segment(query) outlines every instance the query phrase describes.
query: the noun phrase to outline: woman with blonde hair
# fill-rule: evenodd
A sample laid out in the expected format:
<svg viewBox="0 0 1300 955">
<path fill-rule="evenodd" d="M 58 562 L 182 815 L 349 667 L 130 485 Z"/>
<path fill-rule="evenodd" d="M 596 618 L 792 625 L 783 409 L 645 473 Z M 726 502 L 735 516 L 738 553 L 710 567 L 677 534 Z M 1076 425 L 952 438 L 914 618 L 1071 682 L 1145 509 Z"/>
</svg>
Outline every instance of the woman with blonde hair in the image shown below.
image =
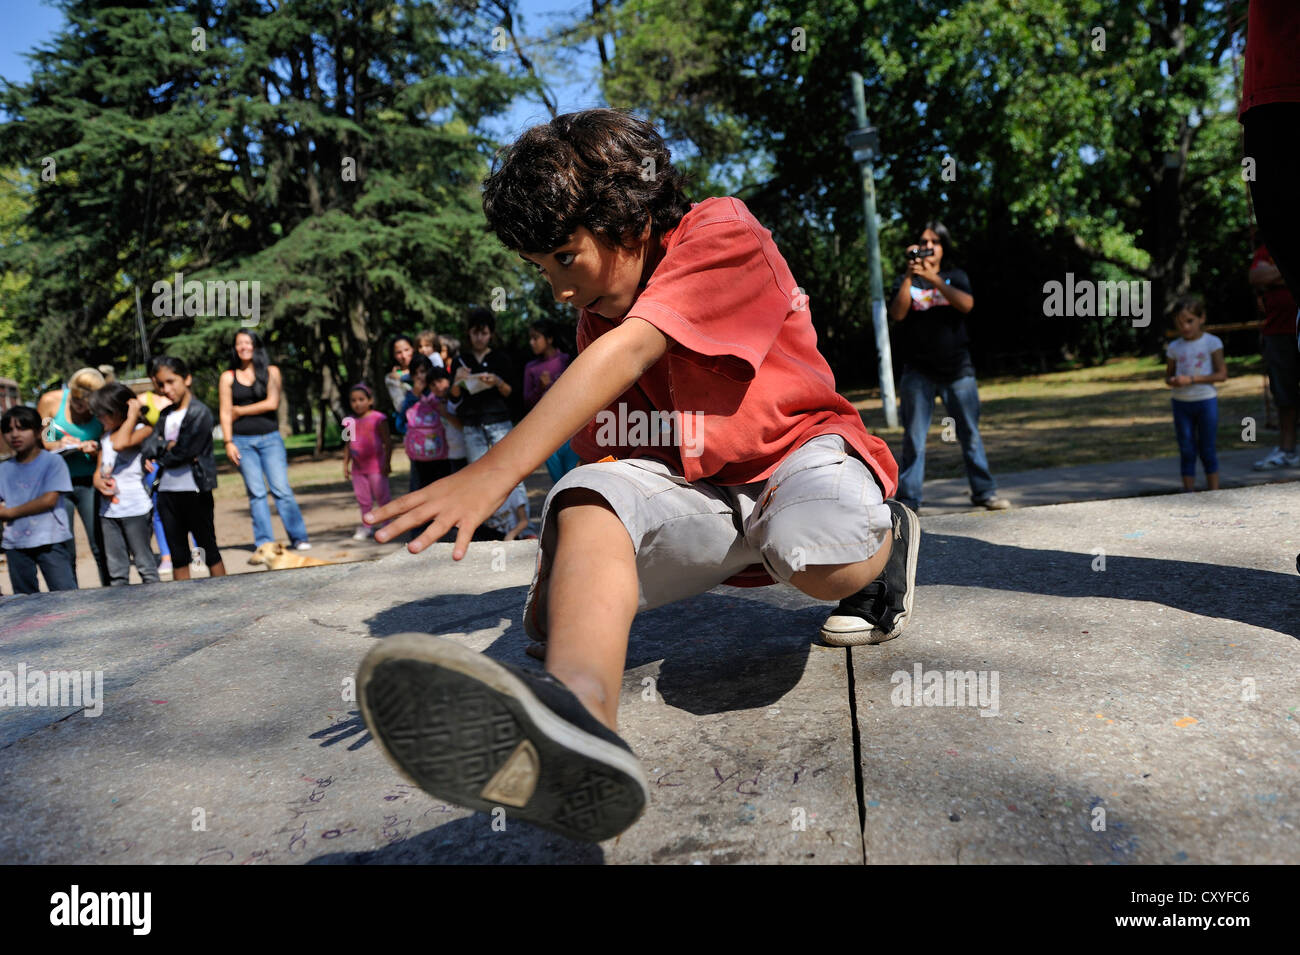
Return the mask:
<svg viewBox="0 0 1300 955">
<path fill-rule="evenodd" d="M 74 509 L 80 514 L 102 586 L 108 587 L 109 579 L 104 559 L 98 520 L 100 496 L 92 485 L 102 426 L 91 410 L 89 396 L 105 384 L 104 376 L 96 368 L 85 367 L 75 372 L 61 390 L 47 392 L 38 400 L 37 411 L 43 422 L 42 440 L 45 449 L 61 455 L 68 469 L 72 484 L 72 493 L 64 502 L 70 528 Z"/>
</svg>

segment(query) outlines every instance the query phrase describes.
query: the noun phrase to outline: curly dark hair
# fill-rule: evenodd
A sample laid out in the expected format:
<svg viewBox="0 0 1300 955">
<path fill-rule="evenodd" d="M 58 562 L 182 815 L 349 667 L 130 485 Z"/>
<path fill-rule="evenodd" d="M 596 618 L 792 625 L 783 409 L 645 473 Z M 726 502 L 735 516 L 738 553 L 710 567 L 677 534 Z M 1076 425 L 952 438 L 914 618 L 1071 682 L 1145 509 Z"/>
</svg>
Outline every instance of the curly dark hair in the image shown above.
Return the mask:
<svg viewBox="0 0 1300 955">
<path fill-rule="evenodd" d="M 579 227 L 585 227 L 610 246 L 630 246 L 649 223 L 654 238 L 674 228 L 691 206 L 684 192 L 687 177 L 672 166 L 668 147 L 653 126 L 621 110 L 593 109 L 561 115 L 550 122 L 532 127 L 495 157 L 493 172 L 484 180 L 483 208 L 490 228 L 510 250 L 546 255 L 565 243 Z"/>
</svg>

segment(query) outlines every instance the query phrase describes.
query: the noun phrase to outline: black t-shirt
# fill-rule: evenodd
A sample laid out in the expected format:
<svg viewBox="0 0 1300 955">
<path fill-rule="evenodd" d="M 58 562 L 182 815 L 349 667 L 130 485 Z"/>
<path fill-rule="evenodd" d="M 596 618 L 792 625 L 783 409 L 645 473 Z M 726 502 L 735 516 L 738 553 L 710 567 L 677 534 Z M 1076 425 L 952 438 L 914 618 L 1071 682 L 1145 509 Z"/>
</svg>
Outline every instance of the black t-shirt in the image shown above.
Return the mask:
<svg viewBox="0 0 1300 955">
<path fill-rule="evenodd" d="M 911 288 L 911 308 L 902 321 L 894 324 L 896 346 L 904 364 L 936 380 L 948 382 L 969 375 L 974 375 L 974 369 L 967 346 L 969 342 L 964 313 L 952 306 L 939 290 L 926 280 L 913 277 Z M 939 277 L 952 287 L 973 295 L 968 277 L 962 269 L 940 269 Z M 903 281 L 901 276 L 894 284 L 890 300 L 896 295 Z"/>
<path fill-rule="evenodd" d="M 276 412 L 270 411 L 238 418 L 233 421 L 232 430 L 234 434 L 245 435 L 262 435 L 278 430 L 278 416 Z M 268 383 L 255 379 L 253 386 L 245 386 L 239 381 L 237 375 L 232 375 L 232 405 L 242 406 L 260 402 L 268 397 Z"/>
<path fill-rule="evenodd" d="M 496 388 L 489 388 L 472 395 L 462 386 L 460 390 L 463 397 L 458 406 L 457 414 L 465 424 L 477 426 L 511 420 L 509 405 Z M 449 371 L 454 381 L 457 367 L 465 367 L 471 375 L 490 371 L 515 388 L 513 365 L 506 353 L 492 348 L 484 357 L 483 362 L 477 362 L 471 352 L 465 351 L 458 355 Z"/>
</svg>

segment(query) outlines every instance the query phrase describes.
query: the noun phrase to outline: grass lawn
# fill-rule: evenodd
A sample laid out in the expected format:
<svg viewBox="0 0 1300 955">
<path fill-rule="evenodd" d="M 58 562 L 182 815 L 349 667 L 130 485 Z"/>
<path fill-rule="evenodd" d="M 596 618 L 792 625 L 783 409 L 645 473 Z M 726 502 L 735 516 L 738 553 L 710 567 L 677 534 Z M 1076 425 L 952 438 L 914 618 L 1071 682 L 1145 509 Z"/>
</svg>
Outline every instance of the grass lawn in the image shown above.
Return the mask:
<svg viewBox="0 0 1300 955">
<path fill-rule="evenodd" d="M 1169 387 L 1163 383 L 1164 361 L 1123 357 L 1097 367 L 1019 377 L 979 378 L 981 405 L 980 430 L 994 474 L 1062 466 L 1164 457 L 1177 454 Z M 1264 430 L 1264 363 L 1259 355 L 1227 358 L 1229 379 L 1218 386 L 1220 419 L 1217 444 L 1218 451 L 1255 448 L 1263 454 L 1276 443 L 1276 432 Z M 944 410 L 937 400 L 927 448 L 926 479 L 959 477 L 964 474 L 959 443 L 940 440 Z M 862 414 L 869 429 L 887 440 L 896 457 L 902 453 L 902 428 L 886 429 L 878 389 L 845 392 Z M 1258 434 L 1254 443 L 1242 441 L 1242 418 L 1254 417 Z"/>
</svg>

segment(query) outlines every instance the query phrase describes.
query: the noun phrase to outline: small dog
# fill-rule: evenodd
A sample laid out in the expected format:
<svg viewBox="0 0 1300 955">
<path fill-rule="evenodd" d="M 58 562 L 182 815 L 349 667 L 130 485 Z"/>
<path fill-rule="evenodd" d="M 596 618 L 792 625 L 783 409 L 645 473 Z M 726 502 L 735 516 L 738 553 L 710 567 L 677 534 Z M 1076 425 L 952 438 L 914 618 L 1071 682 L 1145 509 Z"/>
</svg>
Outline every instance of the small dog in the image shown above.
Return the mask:
<svg viewBox="0 0 1300 955">
<path fill-rule="evenodd" d="M 307 556 L 290 549 L 282 542 L 269 542 L 260 546 L 254 553 L 253 557 L 257 563 L 264 564 L 271 570 L 275 570 L 313 566 L 332 565 L 334 562 L 319 559 Z"/>
</svg>

